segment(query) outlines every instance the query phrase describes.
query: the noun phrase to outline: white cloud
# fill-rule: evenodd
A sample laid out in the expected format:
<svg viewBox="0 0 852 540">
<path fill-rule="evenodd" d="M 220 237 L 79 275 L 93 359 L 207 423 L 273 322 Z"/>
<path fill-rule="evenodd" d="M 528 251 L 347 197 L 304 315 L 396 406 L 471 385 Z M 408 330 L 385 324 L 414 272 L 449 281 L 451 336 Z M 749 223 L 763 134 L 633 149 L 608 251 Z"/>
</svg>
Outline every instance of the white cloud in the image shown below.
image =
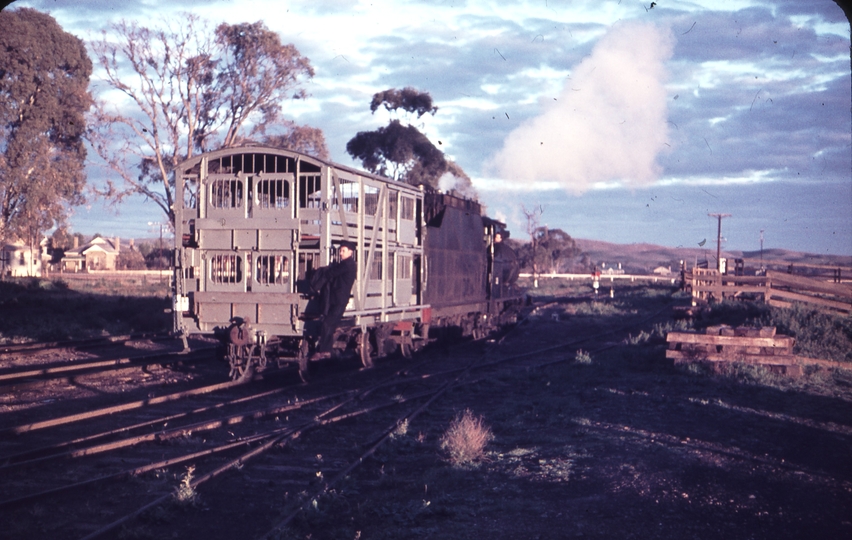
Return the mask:
<svg viewBox="0 0 852 540">
<path fill-rule="evenodd" d="M 692 186 L 747 185 L 774 182 L 784 171 L 772 170 L 747 170 L 736 176 L 718 176 L 708 177 L 704 176 L 686 177 L 668 177 L 659 181 L 656 185 L 663 186 Z"/>
</svg>

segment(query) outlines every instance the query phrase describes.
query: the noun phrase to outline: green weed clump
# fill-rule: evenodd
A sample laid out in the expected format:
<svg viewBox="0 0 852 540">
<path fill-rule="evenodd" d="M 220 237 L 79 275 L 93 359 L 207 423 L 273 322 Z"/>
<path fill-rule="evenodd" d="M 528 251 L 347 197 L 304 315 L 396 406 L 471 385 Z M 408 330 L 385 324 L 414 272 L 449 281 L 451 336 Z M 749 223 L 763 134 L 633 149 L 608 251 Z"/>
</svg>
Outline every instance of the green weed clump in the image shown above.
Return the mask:
<svg viewBox="0 0 852 540">
<path fill-rule="evenodd" d="M 622 314 L 622 306 L 605 302 L 593 301 L 595 302 L 587 302 L 579 304 L 576 308 L 576 315 L 597 316 L 610 316 Z"/>
<path fill-rule="evenodd" d="M 447 453 L 450 462 L 455 466 L 461 466 L 477 462 L 484 457 L 486 445 L 494 438 L 490 429 L 484 422 L 482 418 L 474 415 L 468 408 L 456 416 L 440 440 L 441 449 Z"/>
<path fill-rule="evenodd" d="M 852 362 L 852 318 L 829 314 L 801 304 L 795 304 L 790 308 L 774 308 L 760 320 L 764 326 L 776 326 L 777 333 L 792 336 L 797 340 L 794 350 L 799 355 L 815 358 Z"/>
<path fill-rule="evenodd" d="M 630 345 L 658 345 L 665 344 L 668 332 L 686 332 L 692 330 L 692 324 L 686 320 L 677 320 L 660 323 L 655 323 L 652 329 L 649 331 L 642 330 L 636 335 L 629 334 L 624 343 Z"/>
</svg>

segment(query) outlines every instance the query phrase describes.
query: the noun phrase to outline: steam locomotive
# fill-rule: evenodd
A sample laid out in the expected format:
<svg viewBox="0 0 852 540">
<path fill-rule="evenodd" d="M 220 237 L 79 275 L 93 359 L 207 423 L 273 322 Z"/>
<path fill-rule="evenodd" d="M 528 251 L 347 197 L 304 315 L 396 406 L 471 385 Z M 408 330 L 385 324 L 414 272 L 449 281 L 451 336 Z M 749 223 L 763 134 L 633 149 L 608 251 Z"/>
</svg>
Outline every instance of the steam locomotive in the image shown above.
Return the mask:
<svg viewBox="0 0 852 540">
<path fill-rule="evenodd" d="M 504 224 L 484 216 L 478 202 L 398 182 L 290 150 L 259 146 L 242 146 L 200 154 L 180 164 L 174 172 L 175 193 L 174 330 L 185 337 L 195 334 L 219 337 L 234 381 L 272 366 L 298 365 L 300 374 L 306 378 L 318 331 L 317 300 L 308 287 L 313 271 L 335 260 L 340 241 L 356 243 L 357 276 L 348 305 L 334 339 L 335 357 L 354 355 L 367 368 L 375 359 L 398 351 L 407 357 L 444 332 L 482 338 L 500 326 L 513 322 L 524 297 L 514 284 L 517 268 L 512 251 L 495 244 L 495 237 L 506 233 Z"/>
</svg>

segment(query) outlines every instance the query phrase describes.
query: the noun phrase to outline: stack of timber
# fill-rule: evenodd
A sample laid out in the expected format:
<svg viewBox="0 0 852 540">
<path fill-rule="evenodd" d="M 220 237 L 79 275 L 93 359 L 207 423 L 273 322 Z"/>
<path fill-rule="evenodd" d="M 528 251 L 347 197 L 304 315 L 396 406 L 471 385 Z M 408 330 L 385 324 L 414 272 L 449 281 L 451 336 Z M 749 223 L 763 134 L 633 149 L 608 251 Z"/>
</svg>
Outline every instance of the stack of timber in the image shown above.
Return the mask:
<svg viewBox="0 0 852 540">
<path fill-rule="evenodd" d="M 802 361 L 793 355 L 794 337 L 777 335 L 775 327 L 754 328 L 750 327 L 732 327 L 724 325 L 708 327 L 703 334 L 695 332 L 671 332 L 666 336 L 669 347 L 666 353 L 666 358 L 673 359 L 675 363 L 699 361 L 722 362 L 736 362 L 761 365 L 770 367 L 774 370 L 794 376 L 802 375 Z"/>
</svg>

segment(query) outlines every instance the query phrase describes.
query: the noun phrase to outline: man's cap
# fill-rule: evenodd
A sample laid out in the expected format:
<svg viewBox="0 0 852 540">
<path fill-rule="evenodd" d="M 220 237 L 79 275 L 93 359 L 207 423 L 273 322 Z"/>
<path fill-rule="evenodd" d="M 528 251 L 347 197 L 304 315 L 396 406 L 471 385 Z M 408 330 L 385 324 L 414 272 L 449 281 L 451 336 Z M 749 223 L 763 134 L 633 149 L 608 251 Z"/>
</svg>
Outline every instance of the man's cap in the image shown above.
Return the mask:
<svg viewBox="0 0 852 540">
<path fill-rule="evenodd" d="M 349 241 L 341 241 L 339 245 L 341 247 L 345 247 L 353 251 L 357 250 L 356 249 L 356 246 L 355 242 Z"/>
</svg>

